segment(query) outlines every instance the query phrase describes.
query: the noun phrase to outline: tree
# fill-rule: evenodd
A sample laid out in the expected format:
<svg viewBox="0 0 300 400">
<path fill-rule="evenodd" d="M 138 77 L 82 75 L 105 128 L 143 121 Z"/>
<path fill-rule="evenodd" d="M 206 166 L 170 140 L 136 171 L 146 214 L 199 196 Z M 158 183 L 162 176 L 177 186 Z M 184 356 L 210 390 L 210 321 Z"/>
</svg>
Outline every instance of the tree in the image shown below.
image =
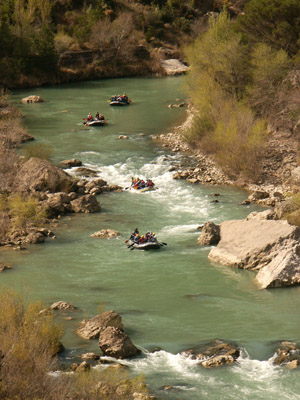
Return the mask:
<svg viewBox="0 0 300 400">
<path fill-rule="evenodd" d="M 198 38 L 187 50 L 187 56 L 191 69 L 192 80 L 208 74 L 228 95 L 234 95 L 239 101 L 243 96 L 244 90 L 249 80 L 249 58 L 246 47 L 241 43 L 241 35 L 235 32 L 234 28 L 228 13 L 224 10 L 217 19 L 211 17 L 209 21 L 209 30 Z"/>
<path fill-rule="evenodd" d="M 299 0 L 251 0 L 245 4 L 244 14 L 238 17 L 238 27 L 239 31 L 244 33 L 247 40 L 250 44 L 257 43 L 262 41 L 276 49 L 283 49 L 291 55 L 295 55 L 299 51 L 300 39 L 300 4 Z"/>
</svg>

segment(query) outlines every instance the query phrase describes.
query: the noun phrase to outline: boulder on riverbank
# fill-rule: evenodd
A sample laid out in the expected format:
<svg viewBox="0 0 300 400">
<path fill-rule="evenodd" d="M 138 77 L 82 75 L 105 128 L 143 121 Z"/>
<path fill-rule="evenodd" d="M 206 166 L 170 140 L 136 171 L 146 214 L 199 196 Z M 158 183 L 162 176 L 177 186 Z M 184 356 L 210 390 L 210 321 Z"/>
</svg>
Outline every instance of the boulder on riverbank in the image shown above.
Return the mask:
<svg viewBox="0 0 300 400">
<path fill-rule="evenodd" d="M 113 310 L 110 310 L 94 317 L 89 320 L 86 320 L 82 322 L 79 328 L 75 331 L 78 335 L 87 340 L 99 338 L 101 331 L 110 326 L 115 327 L 123 331 L 123 326 L 121 316 Z"/>
<path fill-rule="evenodd" d="M 300 284 L 300 247 L 298 242 L 300 237 L 300 228 L 291 225 L 286 221 L 281 221 L 252 219 L 250 220 L 235 220 L 223 222 L 220 226 L 220 233 L 221 239 L 218 245 L 211 250 L 208 257 L 212 261 L 225 265 L 259 271 L 256 280 L 260 288 L 266 288 L 288 286 Z"/>
<path fill-rule="evenodd" d="M 15 179 L 15 190 L 21 192 L 43 192 L 48 191 L 53 193 L 58 192 L 72 192 L 76 188 L 76 184 L 75 180 L 60 168 L 55 166 L 46 160 L 32 157 L 22 165 Z"/>
</svg>

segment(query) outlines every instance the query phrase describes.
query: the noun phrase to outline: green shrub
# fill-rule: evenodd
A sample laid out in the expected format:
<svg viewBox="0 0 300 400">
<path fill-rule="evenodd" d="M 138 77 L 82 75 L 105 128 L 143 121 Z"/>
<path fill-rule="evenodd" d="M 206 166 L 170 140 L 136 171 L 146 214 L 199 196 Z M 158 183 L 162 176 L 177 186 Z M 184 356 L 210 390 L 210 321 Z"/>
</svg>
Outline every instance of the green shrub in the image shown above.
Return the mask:
<svg viewBox="0 0 300 400">
<path fill-rule="evenodd" d="M 241 174 L 253 180 L 257 179 L 259 175 L 259 160 L 263 152 L 263 146 L 266 140 L 266 120 L 258 119 L 255 114 L 246 103 L 245 98 L 247 82 L 249 83 L 251 77 L 249 60 L 247 60 L 247 50 L 241 40 L 241 35 L 236 33 L 227 12 L 223 11 L 218 18 L 211 18 L 209 30 L 199 37 L 187 50 L 187 56 L 191 67 L 187 77 L 187 89 L 196 108 L 196 115 L 191 128 L 184 133 L 185 138 L 190 142 L 199 143 L 204 150 L 214 155 L 221 165 L 230 173 L 235 176 Z"/>
<path fill-rule="evenodd" d="M 45 221 L 46 217 L 46 213 L 39 203 L 37 199 L 32 196 L 25 198 L 19 194 L 15 194 L 8 197 L 7 202 L 8 207 L 11 218 L 11 224 L 13 229 L 25 229 L 30 226 L 41 226 Z"/>
</svg>

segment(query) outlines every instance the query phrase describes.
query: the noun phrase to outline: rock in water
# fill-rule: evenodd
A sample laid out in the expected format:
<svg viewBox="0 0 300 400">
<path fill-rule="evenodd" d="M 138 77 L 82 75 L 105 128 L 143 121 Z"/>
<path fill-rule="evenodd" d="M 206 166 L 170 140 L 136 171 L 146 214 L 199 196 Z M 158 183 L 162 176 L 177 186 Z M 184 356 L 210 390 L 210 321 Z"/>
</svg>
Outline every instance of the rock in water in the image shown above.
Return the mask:
<svg viewBox="0 0 300 400">
<path fill-rule="evenodd" d="M 108 327 L 101 332 L 99 340 L 99 346 L 102 351 L 104 355 L 122 359 L 132 357 L 138 354 L 141 351 L 135 347 L 128 335 L 119 329 L 115 327 Z"/>
<path fill-rule="evenodd" d="M 90 194 L 81 197 L 72 201 L 71 202 L 71 209 L 76 213 L 94 213 L 99 212 L 101 211 L 101 207 L 95 196 L 95 195 Z"/>
<path fill-rule="evenodd" d="M 215 224 L 212 222 L 206 222 L 203 227 L 202 230 L 201 234 L 197 240 L 199 245 L 213 245 L 217 244 L 220 240 L 220 226 Z"/>
<path fill-rule="evenodd" d="M 105 229 L 98 231 L 92 234 L 90 237 L 95 238 L 112 238 L 120 236 L 120 233 L 117 231 L 110 229 Z"/>
<path fill-rule="evenodd" d="M 78 167 L 82 166 L 82 161 L 74 158 L 73 159 L 61 161 L 60 164 L 61 164 L 67 167 Z"/>
<path fill-rule="evenodd" d="M 63 301 L 59 301 L 54 303 L 49 307 L 53 310 L 64 310 L 64 311 L 68 310 L 72 311 L 77 309 L 78 308 L 69 303 Z"/>
<path fill-rule="evenodd" d="M 30 96 L 23 98 L 22 101 L 23 104 L 31 103 L 44 102 L 44 101 L 40 96 L 36 95 L 30 95 Z"/>
<path fill-rule="evenodd" d="M 89 340 L 99 338 L 100 332 L 110 326 L 118 328 L 119 330 L 123 330 L 123 326 L 121 316 L 117 313 L 111 310 L 103 313 L 94 317 L 87 321 L 84 321 L 81 325 L 76 331 L 77 334 L 83 338 Z"/>
</svg>

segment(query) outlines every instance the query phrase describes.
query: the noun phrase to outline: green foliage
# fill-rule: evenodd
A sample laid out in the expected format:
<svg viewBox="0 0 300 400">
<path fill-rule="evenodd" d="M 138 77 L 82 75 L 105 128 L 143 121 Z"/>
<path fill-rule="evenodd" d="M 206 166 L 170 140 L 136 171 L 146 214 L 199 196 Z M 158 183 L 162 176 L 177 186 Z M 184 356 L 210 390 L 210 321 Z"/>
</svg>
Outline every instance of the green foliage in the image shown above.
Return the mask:
<svg viewBox="0 0 300 400">
<path fill-rule="evenodd" d="M 105 17 L 105 9 L 104 5 L 100 2 L 96 7 L 89 6 L 84 8 L 80 14 L 75 14 L 72 12 L 69 13 L 69 15 L 73 15 L 75 18 L 75 22 L 72 29 L 72 34 L 80 43 L 84 43 L 87 40 L 93 26 L 99 19 Z"/>
<path fill-rule="evenodd" d="M 208 31 L 197 39 L 186 51 L 188 61 L 191 66 L 191 80 L 199 79 L 205 74 L 203 81 L 209 76 L 216 83 L 229 95 L 235 96 L 238 100 L 242 98 L 246 84 L 249 80 L 249 58 L 246 47 L 241 43 L 241 35 L 235 32 L 233 25 L 227 12 L 223 11 L 217 19 L 211 17 L 209 21 L 210 26 Z"/>
<path fill-rule="evenodd" d="M 250 64 L 247 58 L 246 49 L 241 41 L 241 36 L 236 33 L 226 11 L 223 11 L 217 19 L 211 18 L 209 30 L 197 39 L 194 44 L 187 49 L 187 54 L 191 67 L 187 80 L 189 93 L 198 112 L 191 128 L 185 132 L 186 139 L 191 142 L 201 142 L 201 147 L 215 155 L 221 165 L 234 175 L 244 174 L 254 180 L 259 176 L 258 161 L 262 154 L 264 144 L 266 137 L 266 122 L 257 118 L 250 108 L 245 105 L 246 84 L 250 79 Z"/>
<path fill-rule="evenodd" d="M 25 229 L 29 226 L 39 226 L 44 223 L 46 218 L 46 214 L 43 208 L 39 204 L 38 200 L 31 196 L 25 198 L 19 194 L 15 194 L 8 197 L 7 202 L 9 212 L 11 216 L 11 223 L 13 229 Z"/>
<path fill-rule="evenodd" d="M 238 17 L 238 26 L 240 31 L 244 33 L 246 38 L 249 43 L 259 43 L 263 41 L 267 44 L 277 49 L 283 49 L 291 55 L 295 54 L 299 51 L 300 37 L 300 4 L 299 0 L 251 0 L 246 3 L 244 13 Z"/>
<path fill-rule="evenodd" d="M 275 50 L 266 44 L 260 43 L 254 46 L 251 56 L 252 74 L 251 84 L 248 88 L 248 95 L 250 104 L 259 114 L 266 115 L 267 113 L 273 105 L 280 85 L 290 69 L 291 63 L 287 53 L 283 50 Z"/>
<path fill-rule="evenodd" d="M 36 144 L 35 143 L 26 146 L 23 151 L 25 159 L 28 160 L 32 157 L 35 157 L 40 159 L 44 159 L 50 161 L 52 156 L 54 152 L 53 148 L 49 145 L 43 144 L 44 143 Z"/>
</svg>

